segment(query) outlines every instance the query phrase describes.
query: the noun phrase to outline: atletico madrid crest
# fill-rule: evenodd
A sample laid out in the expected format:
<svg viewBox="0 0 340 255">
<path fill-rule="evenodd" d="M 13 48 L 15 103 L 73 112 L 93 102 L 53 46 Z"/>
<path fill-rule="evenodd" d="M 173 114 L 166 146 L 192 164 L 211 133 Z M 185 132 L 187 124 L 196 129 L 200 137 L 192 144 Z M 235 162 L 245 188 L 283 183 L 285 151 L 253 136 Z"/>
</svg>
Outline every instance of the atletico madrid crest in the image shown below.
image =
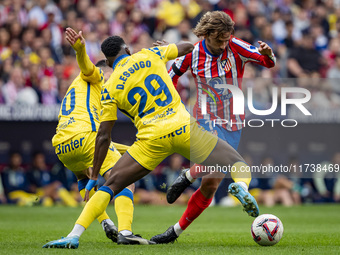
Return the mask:
<svg viewBox="0 0 340 255">
<path fill-rule="evenodd" d="M 229 72 L 232 66 L 231 62 L 229 58 L 223 60 L 221 60 L 221 64 L 223 68 L 224 68 L 226 72 Z"/>
</svg>

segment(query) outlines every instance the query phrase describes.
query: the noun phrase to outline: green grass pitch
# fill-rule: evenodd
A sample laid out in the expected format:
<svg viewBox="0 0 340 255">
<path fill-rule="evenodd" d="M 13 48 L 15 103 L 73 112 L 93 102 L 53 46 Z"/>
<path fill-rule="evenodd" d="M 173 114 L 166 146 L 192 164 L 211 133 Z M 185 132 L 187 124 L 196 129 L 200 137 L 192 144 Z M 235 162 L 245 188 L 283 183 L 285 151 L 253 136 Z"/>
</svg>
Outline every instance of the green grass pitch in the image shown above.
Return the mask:
<svg viewBox="0 0 340 255">
<path fill-rule="evenodd" d="M 165 245 L 143 246 L 118 246 L 107 239 L 98 222 L 94 222 L 81 238 L 79 248 L 75 250 L 55 249 L 42 249 L 41 246 L 47 242 L 67 235 L 82 209 L 79 208 L 51 207 L 53 208 L 30 207 L 0 206 L 0 254 L 113 254 L 273 254 L 340 254 L 340 205 L 305 205 L 298 207 L 286 208 L 278 206 L 273 208 L 260 207 L 261 213 L 270 213 L 279 217 L 282 221 L 285 229 L 282 240 L 277 245 L 270 247 L 261 247 L 252 240 L 250 228 L 253 219 L 245 214 L 240 207 L 231 208 L 213 207 L 207 209 L 180 237 L 176 243 Z M 151 238 L 155 234 L 161 233 L 178 220 L 185 208 L 178 206 L 161 207 L 151 206 L 136 206 L 133 227 L 134 233 L 138 233 L 147 238 Z M 111 204 L 107 213 L 114 215 L 114 210 Z M 113 219 L 116 223 L 116 217 L 112 216 Z"/>
</svg>

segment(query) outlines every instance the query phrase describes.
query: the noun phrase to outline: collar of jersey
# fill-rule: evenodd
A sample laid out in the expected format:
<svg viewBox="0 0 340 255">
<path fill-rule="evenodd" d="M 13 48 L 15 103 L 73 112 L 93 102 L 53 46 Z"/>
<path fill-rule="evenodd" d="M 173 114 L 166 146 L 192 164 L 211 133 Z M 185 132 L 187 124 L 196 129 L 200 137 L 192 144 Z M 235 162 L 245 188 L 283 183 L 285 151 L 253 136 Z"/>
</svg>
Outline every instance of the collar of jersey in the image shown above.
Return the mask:
<svg viewBox="0 0 340 255">
<path fill-rule="evenodd" d="M 214 57 L 218 57 L 221 55 L 214 55 L 210 52 L 206 46 L 205 38 L 204 40 L 203 38 L 202 44 L 205 52 Z"/>
<path fill-rule="evenodd" d="M 125 54 L 120 56 L 116 59 L 114 60 L 116 61 L 114 61 L 112 66 L 113 70 L 114 70 L 118 63 L 123 59 L 127 57 L 129 57 L 129 55 L 127 54 Z"/>
</svg>

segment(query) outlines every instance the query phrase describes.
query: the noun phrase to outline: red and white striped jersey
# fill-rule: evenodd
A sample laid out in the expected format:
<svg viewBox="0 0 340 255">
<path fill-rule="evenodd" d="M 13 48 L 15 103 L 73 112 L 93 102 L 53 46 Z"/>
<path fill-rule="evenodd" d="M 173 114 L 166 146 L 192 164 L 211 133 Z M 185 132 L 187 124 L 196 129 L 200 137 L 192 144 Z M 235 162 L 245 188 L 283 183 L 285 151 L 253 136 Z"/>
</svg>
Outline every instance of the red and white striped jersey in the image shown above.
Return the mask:
<svg viewBox="0 0 340 255">
<path fill-rule="evenodd" d="M 265 55 L 261 55 L 256 47 L 242 40 L 232 36 L 229 41 L 229 43 L 224 52 L 218 56 L 211 54 L 207 48 L 204 40 L 198 42 L 192 52 L 184 56 L 177 58 L 169 70 L 169 74 L 173 80 L 173 84 L 177 87 L 178 78 L 190 68 L 196 84 L 197 94 L 196 102 L 193 111 L 193 116 L 198 120 L 202 119 L 211 120 L 219 119 L 224 120 L 223 123 L 228 123 L 221 126 L 230 131 L 235 131 L 241 129 L 243 125 L 244 115 L 233 115 L 233 96 L 228 89 L 215 88 L 216 84 L 226 84 L 236 86 L 242 89 L 242 80 L 245 64 L 249 62 L 253 62 L 269 68 L 274 66 L 276 61 L 275 56 L 271 57 Z M 206 105 L 207 113 L 203 116 L 201 107 L 202 101 L 202 95 L 206 94 Z"/>
</svg>

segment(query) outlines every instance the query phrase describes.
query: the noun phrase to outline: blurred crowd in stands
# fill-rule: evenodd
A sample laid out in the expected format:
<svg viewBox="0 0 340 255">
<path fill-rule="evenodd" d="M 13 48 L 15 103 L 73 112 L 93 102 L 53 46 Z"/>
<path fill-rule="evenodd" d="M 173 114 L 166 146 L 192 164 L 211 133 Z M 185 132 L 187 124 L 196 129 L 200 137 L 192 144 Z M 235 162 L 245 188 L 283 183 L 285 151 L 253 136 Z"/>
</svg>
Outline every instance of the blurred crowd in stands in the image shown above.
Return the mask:
<svg viewBox="0 0 340 255">
<path fill-rule="evenodd" d="M 206 11 L 221 10 L 229 14 L 235 22 L 235 36 L 256 45 L 258 40 L 266 41 L 273 49 L 278 59 L 276 67 L 268 70 L 255 65 L 248 65 L 245 74 L 245 79 L 260 78 L 259 82 L 248 84 L 258 91 L 264 91 L 272 86 L 286 86 L 291 85 L 288 78 L 300 78 L 299 83 L 295 80 L 291 82 L 294 86 L 300 86 L 311 89 L 314 107 L 340 107 L 340 101 L 340 9 L 340 0 L 334 0 L 130 0 L 1 0 L 0 5 L 0 103 L 5 104 L 23 103 L 34 104 L 38 102 L 44 104 L 55 104 L 60 102 L 72 80 L 79 72 L 72 50 L 64 38 L 64 29 L 69 26 L 78 31 L 82 30 L 86 40 L 86 49 L 92 61 L 101 60 L 103 56 L 100 51 L 100 42 L 110 35 L 121 35 L 134 52 L 151 46 L 155 40 L 164 39 L 170 42 L 177 42 L 181 40 L 198 41 L 191 30 Z M 184 102 L 190 94 L 189 83 L 194 84 L 188 76 L 182 78 L 179 89 Z M 270 99 L 266 95 L 258 99 L 260 103 Z M 331 78 L 331 80 L 319 80 L 322 78 Z"/>
<path fill-rule="evenodd" d="M 2 166 L 0 178 L 0 204 L 13 203 L 23 206 L 41 205 L 45 206 L 62 205 L 76 207 L 82 203 L 82 199 L 79 194 L 76 179 L 73 173 L 66 168 L 59 162 L 52 166 L 47 166 L 43 152 L 37 152 L 32 155 L 32 165 L 23 166 L 22 157 L 19 152 L 12 152 L 8 166 Z M 253 178 L 249 188 L 259 203 L 269 207 L 279 203 L 285 206 L 298 205 L 302 203 L 319 203 L 340 202 L 340 171 L 327 172 L 322 170 L 310 176 L 305 176 L 298 171 L 294 173 L 265 173 Z M 166 190 L 178 176 L 183 167 L 188 167 L 188 163 L 179 153 L 168 157 L 168 161 L 158 167 L 144 178 L 137 182 L 134 200 L 136 204 L 144 204 L 167 205 L 166 196 Z M 224 206 L 235 206 L 240 204 L 234 197 L 227 194 L 227 187 L 233 181 L 229 178 L 225 178 L 222 182 L 216 194 L 213 204 Z M 200 186 L 200 178 L 188 188 L 185 192 L 175 203 L 179 204 L 186 204 L 191 195 Z M 340 159 L 340 151 L 332 156 L 329 160 L 321 163 L 323 167 L 336 164 L 339 171 Z M 270 157 L 264 157 L 261 163 L 262 166 L 275 166 L 275 161 Z M 299 166 L 300 162 L 293 156 L 288 164 Z M 245 155 L 244 157 L 248 164 L 252 166 L 252 157 Z M 99 186 L 104 183 L 104 179 L 99 179 Z"/>
</svg>

